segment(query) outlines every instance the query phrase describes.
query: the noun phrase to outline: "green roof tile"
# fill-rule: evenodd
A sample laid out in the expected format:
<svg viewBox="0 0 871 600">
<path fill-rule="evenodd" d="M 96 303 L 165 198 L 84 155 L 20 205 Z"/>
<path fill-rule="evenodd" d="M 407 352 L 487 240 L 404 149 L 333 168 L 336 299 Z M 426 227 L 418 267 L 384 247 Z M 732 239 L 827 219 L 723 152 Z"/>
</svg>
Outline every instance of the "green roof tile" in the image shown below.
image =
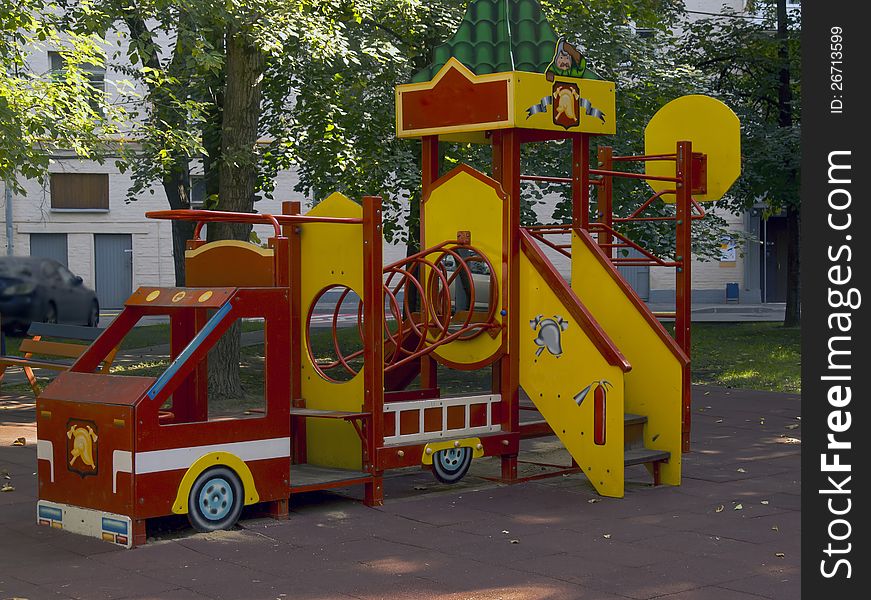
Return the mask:
<svg viewBox="0 0 871 600">
<path fill-rule="evenodd" d="M 412 82 L 429 82 L 450 58 L 455 57 L 477 75 L 517 70 L 543 73 L 552 60 L 558 37 L 544 16 L 537 0 L 471 0 L 463 20 L 454 36 L 448 41 L 435 48 L 433 64 L 412 76 Z M 588 69 L 586 77 L 598 77 Z"/>
</svg>

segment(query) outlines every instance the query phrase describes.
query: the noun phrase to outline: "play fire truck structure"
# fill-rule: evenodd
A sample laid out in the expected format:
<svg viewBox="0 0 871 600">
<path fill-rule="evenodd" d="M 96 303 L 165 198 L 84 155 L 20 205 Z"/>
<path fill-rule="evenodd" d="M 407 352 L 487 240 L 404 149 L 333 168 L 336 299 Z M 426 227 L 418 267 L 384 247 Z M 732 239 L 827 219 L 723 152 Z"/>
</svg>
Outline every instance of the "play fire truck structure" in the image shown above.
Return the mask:
<svg viewBox="0 0 871 600">
<path fill-rule="evenodd" d="M 359 204 L 335 193 L 301 215 L 299 203 L 285 202 L 281 216 L 192 210 L 148 213 L 149 218 L 197 221 L 186 255 L 186 288 L 139 287 L 110 326 L 74 364 L 47 387 L 38 400 L 38 523 L 96 536 L 126 547 L 144 543 L 147 519 L 184 513 L 200 531 L 232 527 L 244 506 L 260 503 L 269 515 L 287 516 L 289 497 L 300 492 L 363 485 L 366 505 L 382 504 L 384 471 L 423 464 L 448 484 L 464 477 L 472 460 L 497 456 L 504 482 L 517 481 L 520 439 L 555 433 L 600 495 L 623 496 L 625 466 L 646 464 L 655 484 L 679 485 L 682 452 L 688 450 L 691 412 L 689 386 L 691 222 L 705 215 L 700 202 L 719 198 L 739 174 L 738 121 L 718 100 L 692 95 L 665 105 L 645 130 L 645 156 L 614 156 L 610 148 L 599 147 L 597 166 L 590 163 L 590 137 L 615 132 L 615 84 L 598 79 L 577 50 L 553 32 L 534 0 L 475 0 L 453 39 L 435 50 L 435 65 L 396 90 L 397 135 L 422 143 L 421 249 L 417 254 L 383 267 L 380 198 L 368 197 Z M 208 353 L 234 322 L 263 319 L 265 410 L 231 418 L 209 418 Z M 97 367 L 141 318 L 154 315 L 169 316 L 171 364 L 157 377 L 96 374 Z M 569 224 L 523 227 L 520 221 L 521 181 L 557 182 L 571 187 L 572 218 Z M 674 313 L 653 315 L 617 271 L 621 265 L 652 265 L 675 268 L 677 299 Z M 523 176 L 520 171 L 520 145 L 559 140 L 572 156 L 570 177 Z M 671 221 L 676 229 L 674 258 L 658 257 L 617 230 L 629 221 Z M 493 146 L 490 176 L 463 165 L 439 174 L 439 141 L 477 142 Z M 272 225 L 268 249 L 237 241 L 206 242 L 199 238 L 202 226 L 213 221 Z M 492 384 L 485 394 L 441 397 L 436 366 L 461 370 L 492 369 Z M 612 212 L 612 183 L 618 176 L 649 181 L 655 193 L 627 217 Z M 332 332 L 334 361 L 317 360 L 311 345 L 317 303 L 328 296 L 339 299 L 326 325 Z M 360 348 L 347 352 L 338 333 L 347 299 L 354 297 Z M 560 276 L 545 252 L 556 252 L 571 258 L 571 284 Z M 670 216 L 644 214 L 659 201 L 675 204 Z M 616 170 L 615 165 L 641 162 L 645 172 Z M 675 319 L 674 340 L 656 317 Z M 591 189 L 595 189 L 596 219 L 591 221 Z"/>
</svg>

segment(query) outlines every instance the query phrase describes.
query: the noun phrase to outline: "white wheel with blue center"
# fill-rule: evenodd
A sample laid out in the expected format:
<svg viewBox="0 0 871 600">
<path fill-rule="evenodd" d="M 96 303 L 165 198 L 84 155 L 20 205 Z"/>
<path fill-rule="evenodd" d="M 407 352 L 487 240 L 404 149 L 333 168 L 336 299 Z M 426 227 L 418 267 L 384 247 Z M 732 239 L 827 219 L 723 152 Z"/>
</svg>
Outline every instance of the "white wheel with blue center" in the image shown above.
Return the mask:
<svg viewBox="0 0 871 600">
<path fill-rule="evenodd" d="M 244 490 L 241 482 L 235 472 L 226 467 L 215 467 L 205 471 L 196 479 L 189 495 L 188 510 L 189 521 L 196 530 L 205 532 L 231 528 L 237 521 L 242 510 L 244 495 Z"/>
<path fill-rule="evenodd" d="M 467 473 L 470 467 L 472 459 L 472 449 L 468 447 L 461 447 L 457 448 L 450 448 L 437 451 L 433 456 L 433 471 L 436 478 L 443 483 L 452 484 L 461 480 Z"/>
</svg>

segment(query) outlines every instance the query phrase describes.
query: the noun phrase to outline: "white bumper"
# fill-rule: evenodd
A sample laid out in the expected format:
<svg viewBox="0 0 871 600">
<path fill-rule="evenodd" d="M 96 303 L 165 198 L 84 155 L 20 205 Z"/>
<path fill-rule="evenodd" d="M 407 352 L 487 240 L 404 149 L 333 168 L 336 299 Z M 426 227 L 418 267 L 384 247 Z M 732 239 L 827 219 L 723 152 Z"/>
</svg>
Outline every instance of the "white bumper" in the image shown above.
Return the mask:
<svg viewBox="0 0 871 600">
<path fill-rule="evenodd" d="M 100 539 L 128 548 L 132 547 L 132 523 L 129 517 L 116 514 L 43 500 L 39 500 L 37 504 L 37 523 Z"/>
</svg>

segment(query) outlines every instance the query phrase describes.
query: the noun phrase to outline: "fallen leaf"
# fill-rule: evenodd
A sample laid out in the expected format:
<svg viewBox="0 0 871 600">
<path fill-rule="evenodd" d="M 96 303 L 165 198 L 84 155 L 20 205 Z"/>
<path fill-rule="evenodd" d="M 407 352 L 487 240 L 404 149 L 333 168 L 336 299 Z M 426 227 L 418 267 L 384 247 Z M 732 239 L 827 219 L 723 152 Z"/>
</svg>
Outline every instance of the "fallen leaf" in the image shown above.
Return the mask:
<svg viewBox="0 0 871 600">
<path fill-rule="evenodd" d="M 24 437 L 20 437 L 18 438 L 12 442 L 12 446 L 25 446 L 26 442 L 26 440 Z"/>
<path fill-rule="evenodd" d="M 783 558 L 785 557 L 785 553 L 781 552 L 779 552 L 775 554 L 776 557 Z"/>
<path fill-rule="evenodd" d="M 785 426 L 786 429 L 791 430 L 797 429 L 800 425 L 800 424 L 795 423 L 797 424 L 790 424 Z"/>
<path fill-rule="evenodd" d="M 519 544 L 519 539 L 512 539 L 511 541 L 510 539 L 510 544 Z"/>
<path fill-rule="evenodd" d="M 723 512 L 724 508 L 725 508 L 724 505 L 720 504 L 722 505 L 717 506 L 715 510 L 716 514 L 717 513 Z"/>
<path fill-rule="evenodd" d="M 15 491 L 15 487 L 8 483 L 4 483 L 2 487 L 0 487 L 0 492 L 10 492 Z"/>
<path fill-rule="evenodd" d="M 743 510 L 743 506 L 741 503 L 737 503 L 733 509 L 734 510 Z"/>
<path fill-rule="evenodd" d="M 608 539 L 612 538 L 611 537 L 611 534 L 603 534 L 603 538 Z"/>
</svg>

